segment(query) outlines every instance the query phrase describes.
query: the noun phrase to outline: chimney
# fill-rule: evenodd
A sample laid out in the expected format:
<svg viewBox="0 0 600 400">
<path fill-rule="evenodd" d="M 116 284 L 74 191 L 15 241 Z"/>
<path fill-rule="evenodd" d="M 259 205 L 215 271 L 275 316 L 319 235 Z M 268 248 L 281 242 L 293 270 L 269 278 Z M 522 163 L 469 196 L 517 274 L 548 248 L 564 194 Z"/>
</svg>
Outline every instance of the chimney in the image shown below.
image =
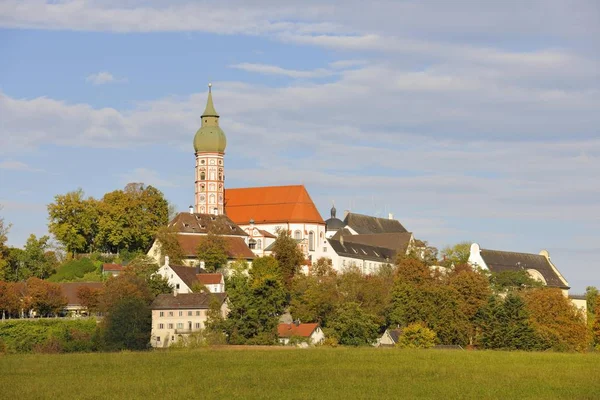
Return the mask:
<svg viewBox="0 0 600 400">
<path fill-rule="evenodd" d="M 213 214 L 216 215 L 218 215 L 218 208 L 214 208 L 213 210 Z"/>
<path fill-rule="evenodd" d="M 388 213 L 388 218 L 389 220 L 393 220 L 394 218 L 393 213 L 389 212 L 391 213 Z"/>
<path fill-rule="evenodd" d="M 339 240 L 341 245 L 344 246 L 344 240 L 343 235 L 340 235 L 340 236 Z"/>
<path fill-rule="evenodd" d="M 167 266 L 169 266 L 169 256 L 165 256 L 164 264 Z"/>
<path fill-rule="evenodd" d="M 178 293 L 178 291 L 175 287 L 173 293 L 174 298 L 175 297 L 177 297 Z"/>
<path fill-rule="evenodd" d="M 190 214 L 194 214 L 194 208 L 191 204 L 189 207 L 189 212 Z"/>
</svg>

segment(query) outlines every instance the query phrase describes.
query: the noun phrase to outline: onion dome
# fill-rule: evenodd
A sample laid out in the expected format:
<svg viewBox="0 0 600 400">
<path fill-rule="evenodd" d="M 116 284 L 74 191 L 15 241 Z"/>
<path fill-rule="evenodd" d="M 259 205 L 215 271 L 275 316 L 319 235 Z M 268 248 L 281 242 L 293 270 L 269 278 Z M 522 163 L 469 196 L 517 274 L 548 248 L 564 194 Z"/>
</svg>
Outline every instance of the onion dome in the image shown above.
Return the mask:
<svg viewBox="0 0 600 400">
<path fill-rule="evenodd" d="M 219 115 L 217 113 L 214 107 L 212 96 L 211 84 L 209 84 L 209 90 L 206 108 L 202 116 L 201 127 L 196 133 L 194 139 L 194 148 L 196 153 L 201 152 L 211 152 L 224 153 L 226 146 L 226 138 L 225 134 L 218 124 Z"/>
</svg>

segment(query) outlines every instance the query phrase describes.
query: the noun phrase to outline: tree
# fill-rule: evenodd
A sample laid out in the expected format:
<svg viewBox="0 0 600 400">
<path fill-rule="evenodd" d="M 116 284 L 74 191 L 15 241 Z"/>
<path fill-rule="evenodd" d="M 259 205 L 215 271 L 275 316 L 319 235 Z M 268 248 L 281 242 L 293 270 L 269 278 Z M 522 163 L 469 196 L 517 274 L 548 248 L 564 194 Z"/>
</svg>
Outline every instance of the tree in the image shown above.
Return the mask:
<svg viewBox="0 0 600 400">
<path fill-rule="evenodd" d="M 155 297 L 159 294 L 167 294 L 172 293 L 173 288 L 169 283 L 168 279 L 156 273 L 159 268 L 154 259 L 145 255 L 141 255 L 130 261 L 124 271 L 125 274 L 132 274 L 141 278 L 144 279 L 152 295 Z"/>
<path fill-rule="evenodd" d="M 99 203 L 98 212 L 99 216 L 98 225 L 98 241 L 100 246 L 112 252 L 118 252 L 122 250 L 134 251 L 138 250 L 147 251 L 156 235 L 160 227 L 166 226 L 168 220 L 169 206 L 162 193 L 152 186 L 144 187 L 143 183 L 130 183 L 122 190 L 117 190 L 105 194 Z"/>
<path fill-rule="evenodd" d="M 442 250 L 442 260 L 441 264 L 446 267 L 451 267 L 454 265 L 463 264 L 467 264 L 469 259 L 470 254 L 470 250 L 471 242 L 461 242 L 451 247 L 447 247 Z"/>
<path fill-rule="evenodd" d="M 587 336 L 586 325 L 582 314 L 558 288 L 543 288 L 524 291 L 522 295 L 529 313 L 530 320 L 541 340 L 545 341 L 545 346 L 561 351 L 584 351 L 587 345 Z"/>
<path fill-rule="evenodd" d="M 5 223 L 4 218 L 0 217 L 0 279 L 3 279 L 5 275 L 5 270 L 8 265 L 8 259 L 9 249 L 6 245 L 8 232 L 11 226 Z M 3 208 L 0 206 L 0 210 Z"/>
<path fill-rule="evenodd" d="M 375 316 L 369 314 L 362 310 L 359 304 L 354 302 L 340 304 L 329 324 L 329 334 L 337 339 L 338 343 L 350 346 L 365 346 L 370 345 L 375 341 L 378 336 L 378 325 L 375 321 Z"/>
<path fill-rule="evenodd" d="M 30 299 L 32 309 L 41 316 L 46 316 L 57 315 L 68 303 L 67 299 L 62 292 L 60 285 L 42 280 L 38 278 L 32 277 L 27 280 L 26 287 L 27 295 Z"/>
<path fill-rule="evenodd" d="M 262 257 L 255 260 L 247 276 L 243 271 L 234 271 L 227 279 L 227 290 L 230 310 L 227 318 L 223 323 L 223 327 L 227 335 L 229 344 L 274 344 L 277 339 L 276 329 L 279 318 L 284 311 L 286 300 L 286 291 L 279 272 L 277 261 L 272 257 Z"/>
<path fill-rule="evenodd" d="M 17 287 L 19 284 L 11 282 L 6 282 L 0 281 L 0 311 L 2 315 L 9 317 L 14 316 L 18 316 L 21 309 L 21 297 Z"/>
<path fill-rule="evenodd" d="M 422 323 L 413 323 L 403 329 L 398 341 L 397 346 L 403 348 L 432 348 L 436 343 L 437 336 L 435 332 L 429 329 Z"/>
<path fill-rule="evenodd" d="M 158 229 L 155 240 L 158 242 L 158 247 L 155 251 L 159 254 L 157 254 L 160 264 L 163 265 L 165 256 L 169 256 L 170 263 L 175 264 L 182 264 L 185 256 L 178 239 L 178 235 L 175 227 L 164 226 Z"/>
<path fill-rule="evenodd" d="M 529 319 L 529 315 L 524 302 L 520 297 L 513 293 L 509 293 L 504 299 L 498 296 L 490 296 L 486 305 L 477 312 L 477 324 L 480 333 L 478 339 L 481 346 L 488 349 L 521 350 L 540 350 L 544 349 Z"/>
<path fill-rule="evenodd" d="M 600 294 L 597 288 L 593 286 L 588 286 L 586 289 L 585 298 L 586 296 L 586 304 L 588 312 L 591 316 L 595 316 L 596 303 L 599 295 Z"/>
<path fill-rule="evenodd" d="M 317 322 L 323 327 L 328 326 L 329 321 L 339 304 L 340 300 L 336 275 L 317 276 L 298 274 L 293 278 L 291 290 L 290 311 L 293 317 L 305 322 Z"/>
<path fill-rule="evenodd" d="M 597 296 L 595 302 L 594 315 L 596 316 L 592 322 L 591 326 L 592 342 L 596 349 L 600 351 L 600 318 L 598 317 L 600 314 L 600 296 Z"/>
<path fill-rule="evenodd" d="M 68 252 L 73 254 L 81 252 L 92 252 L 96 249 L 94 241 L 96 237 L 98 229 L 98 205 L 96 200 L 92 198 L 85 199 L 83 190 L 79 189 L 78 190 L 62 195 L 55 196 L 55 202 L 48 205 L 49 221 L 48 229 L 54 235 L 59 242 L 63 244 Z"/>
<path fill-rule="evenodd" d="M 280 269 L 282 277 L 285 283 L 287 288 L 291 287 L 292 280 L 305 260 L 304 254 L 300 249 L 296 240 L 292 238 L 289 232 L 285 230 L 278 230 L 278 236 L 273 245 L 273 255 L 277 261 Z"/>
<path fill-rule="evenodd" d="M 227 254 L 228 246 L 225 238 L 210 232 L 205 236 L 201 237 L 197 252 L 198 260 L 204 263 L 204 268 L 209 272 L 214 272 L 227 266 L 228 258 Z"/>
<path fill-rule="evenodd" d="M 58 265 L 58 261 L 56 255 L 53 251 L 50 251 L 49 236 L 43 236 L 39 239 L 33 234 L 31 234 L 28 239 L 24 247 L 23 258 L 23 267 L 29 269 L 29 275 L 42 279 L 46 279 L 55 272 Z"/>
<path fill-rule="evenodd" d="M 105 312 L 109 312 L 114 306 L 122 300 L 128 298 L 137 298 L 141 300 L 146 304 L 149 305 L 155 297 L 151 291 L 145 279 L 132 273 L 124 273 L 114 277 L 110 277 L 105 283 L 105 287 L 100 298 L 100 309 Z"/>
<path fill-rule="evenodd" d="M 80 301 L 81 305 L 86 308 L 89 313 L 99 312 L 100 308 L 100 298 L 102 294 L 102 289 L 92 288 L 87 286 L 83 286 L 78 288 L 77 292 L 77 296 Z"/>
<path fill-rule="evenodd" d="M 526 270 L 521 269 L 519 270 L 509 270 L 493 273 L 490 276 L 490 283 L 495 292 L 503 292 L 509 290 L 519 290 L 529 288 L 541 287 L 542 283 L 534 279 L 528 274 Z"/>
<path fill-rule="evenodd" d="M 108 350 L 143 350 L 148 348 L 150 339 L 152 319 L 151 311 L 147 303 L 142 298 L 134 296 L 128 296 L 120 299 L 107 310 L 107 314 L 104 321 L 104 335 L 105 345 Z"/>
</svg>

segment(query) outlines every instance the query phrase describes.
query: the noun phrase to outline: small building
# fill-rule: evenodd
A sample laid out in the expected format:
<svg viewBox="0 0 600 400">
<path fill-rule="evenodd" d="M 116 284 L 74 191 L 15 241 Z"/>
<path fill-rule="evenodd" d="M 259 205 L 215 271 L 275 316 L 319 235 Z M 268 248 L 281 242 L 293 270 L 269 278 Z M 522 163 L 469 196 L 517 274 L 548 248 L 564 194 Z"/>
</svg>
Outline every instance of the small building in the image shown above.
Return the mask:
<svg viewBox="0 0 600 400">
<path fill-rule="evenodd" d="M 124 266 L 120 264 L 108 263 L 106 263 L 102 265 L 102 274 L 108 276 L 118 276 L 123 270 Z"/>
<path fill-rule="evenodd" d="M 402 333 L 402 328 L 396 328 L 394 329 L 386 329 L 382 336 L 378 341 L 378 347 L 393 347 L 397 344 L 400 337 Z"/>
<path fill-rule="evenodd" d="M 208 314 L 212 303 L 216 301 L 220 306 L 221 317 L 225 318 L 228 312 L 225 293 L 183 293 L 179 294 L 176 292 L 173 294 L 161 294 L 156 297 L 151 306 L 152 314 L 152 320 L 151 343 L 152 347 L 167 347 L 181 340 L 185 337 L 203 330 L 208 319 Z"/>
<path fill-rule="evenodd" d="M 302 347 L 319 344 L 326 338 L 321 328 L 318 323 L 280 323 L 278 326 L 278 334 L 279 342 L 284 345 L 287 345 L 297 340 L 296 344 Z"/>
<path fill-rule="evenodd" d="M 166 257 L 164 266 L 160 267 L 157 273 L 168 280 L 169 284 L 172 286 L 175 293 L 192 293 L 194 285 L 198 283 L 203 285 L 212 293 L 225 293 L 225 284 L 223 274 L 219 273 L 209 273 L 197 266 L 193 267 L 180 265 L 169 265 L 169 257 Z"/>
<path fill-rule="evenodd" d="M 78 295 L 80 289 L 84 287 L 94 290 L 101 290 L 104 286 L 102 282 L 68 282 L 64 283 L 59 283 L 62 293 L 66 297 L 68 302 L 66 306 L 63 310 L 63 313 L 72 316 L 88 315 L 88 310 L 81 304 L 81 300 Z"/>
</svg>

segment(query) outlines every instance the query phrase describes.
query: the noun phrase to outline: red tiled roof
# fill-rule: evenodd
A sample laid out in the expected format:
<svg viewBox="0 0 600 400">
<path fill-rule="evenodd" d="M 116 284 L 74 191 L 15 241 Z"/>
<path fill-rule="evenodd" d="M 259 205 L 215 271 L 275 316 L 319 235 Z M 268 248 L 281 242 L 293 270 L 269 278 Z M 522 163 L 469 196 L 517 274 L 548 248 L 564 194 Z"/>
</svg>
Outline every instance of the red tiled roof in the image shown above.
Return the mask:
<svg viewBox="0 0 600 400">
<path fill-rule="evenodd" d="M 199 282 L 205 285 L 210 284 L 219 284 L 221 283 L 223 279 L 223 275 L 219 273 L 207 273 L 203 274 L 196 274 L 196 278 L 197 278 Z"/>
<path fill-rule="evenodd" d="M 260 230 L 258 230 L 264 237 L 268 238 L 272 238 L 276 239 L 277 237 L 277 236 L 265 230 L 258 229 Z"/>
<path fill-rule="evenodd" d="M 318 223 L 325 224 L 308 193 L 303 185 L 294 185 L 290 186 L 281 186 L 226 189 L 225 194 L 225 206 L 227 216 L 237 224 L 248 224 L 251 219 L 257 224 L 290 222 L 305 223 Z"/>
<path fill-rule="evenodd" d="M 83 287 L 87 287 L 93 289 L 100 290 L 104 286 L 102 282 L 69 282 L 67 283 L 59 283 L 63 294 L 67 297 L 68 305 L 80 305 L 81 302 L 77 294 L 79 288 Z"/>
<path fill-rule="evenodd" d="M 106 263 L 102 265 L 103 272 L 104 271 L 119 271 L 119 272 L 123 270 L 123 265 L 120 264 Z"/>
<path fill-rule="evenodd" d="M 253 252 L 249 248 L 245 241 L 242 237 L 223 236 L 227 245 L 227 252 L 228 258 L 233 259 L 241 258 L 248 259 L 252 259 L 255 257 Z M 178 241 L 186 257 L 196 256 L 198 247 L 201 240 L 205 235 L 200 235 L 181 234 L 177 235 Z"/>
<path fill-rule="evenodd" d="M 305 337 L 309 337 L 315 330 L 319 325 L 318 323 L 302 323 L 297 325 L 293 323 L 291 324 L 285 324 L 283 323 L 278 325 L 278 337 L 290 337 L 294 336 Z"/>
</svg>

